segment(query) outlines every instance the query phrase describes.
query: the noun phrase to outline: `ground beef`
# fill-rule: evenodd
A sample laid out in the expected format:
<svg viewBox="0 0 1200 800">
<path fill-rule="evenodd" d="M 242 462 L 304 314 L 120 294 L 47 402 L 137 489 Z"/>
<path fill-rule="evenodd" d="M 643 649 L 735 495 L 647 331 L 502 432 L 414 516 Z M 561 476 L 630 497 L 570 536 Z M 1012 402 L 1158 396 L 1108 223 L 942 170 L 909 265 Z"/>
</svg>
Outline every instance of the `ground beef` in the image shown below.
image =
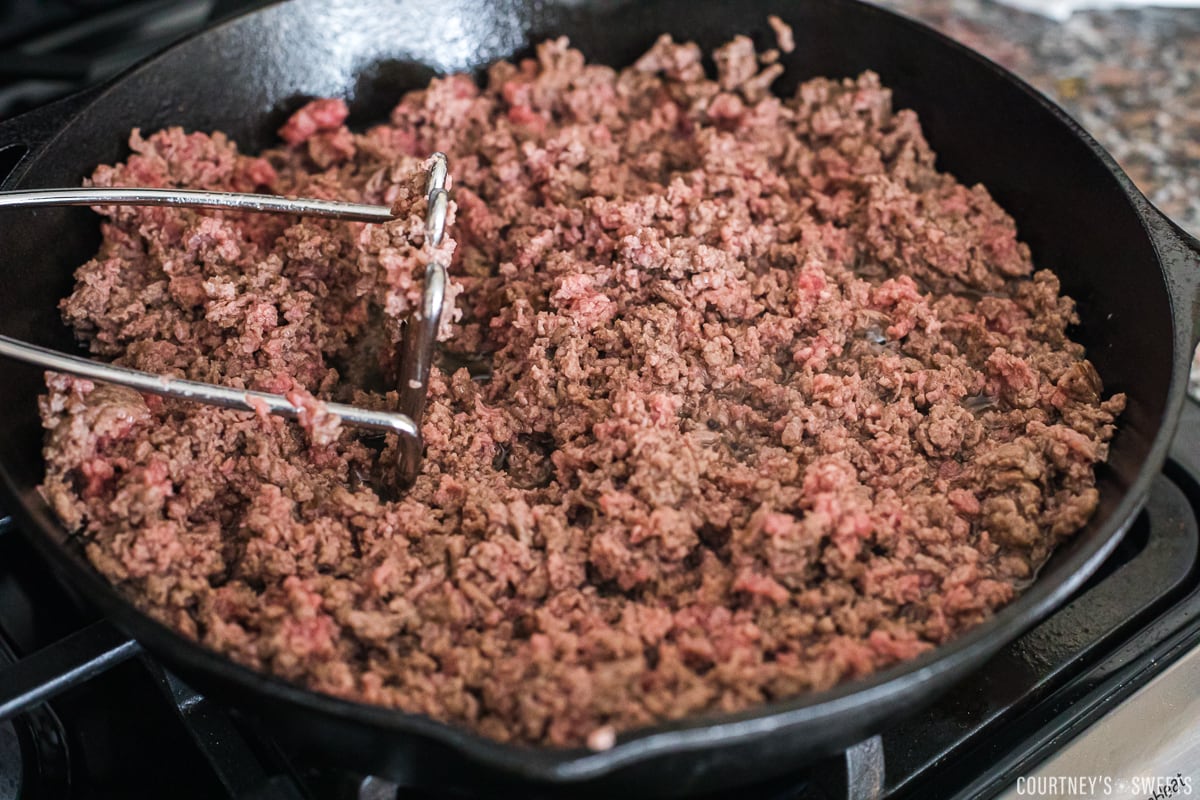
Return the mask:
<svg viewBox="0 0 1200 800">
<path fill-rule="evenodd" d="M 896 109 L 875 75 L 806 82 L 787 100 L 768 93 L 780 66 L 741 36 L 715 53 L 716 76 L 706 77 L 700 48 L 664 38 L 627 70 L 589 64 L 562 39 L 540 45 L 536 58 L 491 66 L 482 89 L 467 75 L 446 76 L 403 97 L 387 123 L 353 134 L 340 100 L 316 100 L 281 128 L 286 146 L 250 158 L 220 133 L 133 133 L 128 161 L 95 171 L 95 184 L 253 190 L 400 205 L 400 221 L 376 225 L 161 208 L 105 208 L 101 252 L 81 268 L 63 314 L 95 354 L 133 367 L 294 396 L 314 411 L 305 428 L 285 420 L 154 398 L 57 375 L 48 379 L 45 495 L 66 524 L 81 531 L 91 561 L 142 609 L 234 660 L 333 695 L 429 715 L 504 741 L 610 747 L 615 731 L 825 689 L 927 651 L 984 621 L 1025 587 L 1054 545 L 1084 524 L 1097 505 L 1093 466 L 1104 459 L 1124 397 L 1103 398 L 1099 376 L 1067 332 L 1076 315 L 1051 271 L 1035 271 L 1011 219 L 986 192 L 939 172 L 913 112 Z M 452 259 L 455 300 L 424 423 L 427 457 L 417 485 L 403 493 L 393 479 L 398 444 L 322 421 L 316 397 L 391 409 L 398 321 L 413 306 L 425 257 L 419 166 L 435 148 L 450 154 L 457 214 L 439 256 Z"/>
</svg>

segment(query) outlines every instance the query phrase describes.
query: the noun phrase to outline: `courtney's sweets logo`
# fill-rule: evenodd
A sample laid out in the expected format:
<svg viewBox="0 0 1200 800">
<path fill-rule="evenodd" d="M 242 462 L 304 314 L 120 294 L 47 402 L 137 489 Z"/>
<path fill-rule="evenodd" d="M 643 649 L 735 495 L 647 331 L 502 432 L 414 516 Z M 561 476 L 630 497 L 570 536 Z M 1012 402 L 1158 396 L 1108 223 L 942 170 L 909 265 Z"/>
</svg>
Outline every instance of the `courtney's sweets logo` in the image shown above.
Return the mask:
<svg viewBox="0 0 1200 800">
<path fill-rule="evenodd" d="M 1140 800 L 1160 800 L 1193 795 L 1193 777 L 1178 773 L 1173 776 L 1135 776 L 1128 778 L 1116 778 L 1104 775 L 1058 776 L 1034 776 L 1017 778 L 1015 790 L 1018 796 L 1057 798 L 1125 797 Z"/>
<path fill-rule="evenodd" d="M 1017 795 L 1036 797 L 1095 797 L 1112 795 L 1115 783 L 1110 776 L 1033 776 L 1018 778 L 1016 784 Z"/>
<path fill-rule="evenodd" d="M 1180 774 L 1165 779 L 1161 776 L 1135 776 L 1131 781 L 1133 785 L 1132 794 L 1139 796 L 1143 796 L 1148 800 L 1166 800 L 1171 797 L 1192 795 L 1192 777 Z"/>
</svg>

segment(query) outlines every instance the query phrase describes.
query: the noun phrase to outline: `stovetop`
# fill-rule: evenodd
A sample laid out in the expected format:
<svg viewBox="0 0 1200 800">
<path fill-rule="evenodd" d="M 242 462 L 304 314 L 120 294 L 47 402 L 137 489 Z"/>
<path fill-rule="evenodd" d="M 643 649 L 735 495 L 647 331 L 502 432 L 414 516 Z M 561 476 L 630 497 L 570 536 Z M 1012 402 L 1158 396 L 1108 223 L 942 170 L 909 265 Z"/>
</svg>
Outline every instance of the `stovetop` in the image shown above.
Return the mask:
<svg viewBox="0 0 1200 800">
<path fill-rule="evenodd" d="M 1195 688 L 1200 676 L 1200 406 L 1189 402 L 1171 460 L 1155 483 L 1146 507 L 1112 557 L 1070 601 L 929 707 L 833 759 L 740 792 L 738 796 L 785 800 L 1082 796 L 1165 797 L 1200 791 L 1200 727 Z M 279 799 L 312 798 L 416 798 L 445 796 L 435 787 L 413 788 L 294 758 L 252 720 L 192 690 L 95 614 L 71 602 L 22 536 L 0 511 L 0 800 L 51 798 L 93 799 L 134 797 Z M 0 120 L 108 76 L 180 36 L 229 14 L 262 4 L 262 0 L 14 0 L 0 9 Z M 1134 779 L 1163 779 L 1146 793 Z M 1181 789 L 1169 790 L 1176 775 Z M 542 796 L 531 788 L 522 797 Z"/>
</svg>

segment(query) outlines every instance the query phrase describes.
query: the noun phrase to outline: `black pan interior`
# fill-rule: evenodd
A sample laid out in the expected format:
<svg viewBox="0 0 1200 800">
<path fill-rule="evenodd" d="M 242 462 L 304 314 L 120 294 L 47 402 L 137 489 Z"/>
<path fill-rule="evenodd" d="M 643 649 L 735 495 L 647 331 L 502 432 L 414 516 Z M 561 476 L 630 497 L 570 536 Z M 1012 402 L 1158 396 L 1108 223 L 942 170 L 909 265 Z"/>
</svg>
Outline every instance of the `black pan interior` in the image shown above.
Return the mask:
<svg viewBox="0 0 1200 800">
<path fill-rule="evenodd" d="M 619 66 L 632 62 L 664 31 L 711 49 L 741 31 L 764 47 L 773 42 L 766 15 L 777 14 L 794 27 L 798 47 L 783 59 L 788 72 L 775 88 L 789 94 L 800 79 L 821 75 L 847 77 L 872 68 L 895 90 L 896 105 L 916 109 L 944 168 L 966 182 L 982 182 L 1014 217 L 1039 266 L 1054 269 L 1079 305 L 1078 331 L 1109 391 L 1129 394 L 1128 408 L 1100 479 L 1102 505 L 1091 524 L 1055 555 L 1032 590 L 993 625 L 953 653 L 981 658 L 1056 602 L 1111 548 L 1150 480 L 1142 466 L 1162 451 L 1174 358 L 1170 302 L 1154 248 L 1146 235 L 1128 180 L 1058 112 L 997 68 L 922 28 L 853 0 L 702 2 L 698 0 L 564 0 L 558 3 L 473 0 L 369 0 L 329 2 L 295 0 L 234 21 L 177 46 L 109 86 L 53 139 L 19 164 L 9 186 L 74 186 L 98 164 L 124 157 L 130 128 L 150 131 L 172 124 L 195 130 L 224 129 L 249 152 L 274 143 L 273 132 L 290 111 L 312 96 L 344 96 L 359 126 L 384 119 L 403 91 L 420 86 L 437 72 L 478 69 L 498 58 L 529 52 L 532 42 L 564 33 L 592 60 Z M 89 258 L 98 240 L 96 217 L 84 209 L 48 209 L 0 215 L 1 332 L 57 347 L 74 347 L 55 306 L 71 287 L 71 268 Z M 9 492 L 22 500 L 20 514 L 47 531 L 41 542 L 78 568 L 79 558 L 34 492 L 43 472 L 35 400 L 42 387 L 40 371 L 6 362 L 0 389 L 0 469 Z M 862 708 L 844 737 L 896 705 L 879 702 L 877 711 Z M 898 671 L 916 685 L 922 673 Z M 828 745 L 844 744 L 831 729 Z"/>
</svg>

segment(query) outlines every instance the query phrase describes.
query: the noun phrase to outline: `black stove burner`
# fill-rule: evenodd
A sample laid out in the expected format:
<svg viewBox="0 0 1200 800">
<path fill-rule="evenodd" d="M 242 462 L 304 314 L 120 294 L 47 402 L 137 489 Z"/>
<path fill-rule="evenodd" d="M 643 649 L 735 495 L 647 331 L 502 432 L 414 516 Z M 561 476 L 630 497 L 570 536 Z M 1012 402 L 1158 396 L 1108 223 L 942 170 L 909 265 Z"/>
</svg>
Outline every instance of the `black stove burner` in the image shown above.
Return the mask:
<svg viewBox="0 0 1200 800">
<path fill-rule="evenodd" d="M 34 798 L 55 798 L 68 796 L 68 759 L 64 729 L 56 715 L 43 705 L 20 717 L 0 722 L 0 800 L 30 800 Z M 0 664 L 11 663 L 12 653 L 0 646 Z"/>
</svg>

